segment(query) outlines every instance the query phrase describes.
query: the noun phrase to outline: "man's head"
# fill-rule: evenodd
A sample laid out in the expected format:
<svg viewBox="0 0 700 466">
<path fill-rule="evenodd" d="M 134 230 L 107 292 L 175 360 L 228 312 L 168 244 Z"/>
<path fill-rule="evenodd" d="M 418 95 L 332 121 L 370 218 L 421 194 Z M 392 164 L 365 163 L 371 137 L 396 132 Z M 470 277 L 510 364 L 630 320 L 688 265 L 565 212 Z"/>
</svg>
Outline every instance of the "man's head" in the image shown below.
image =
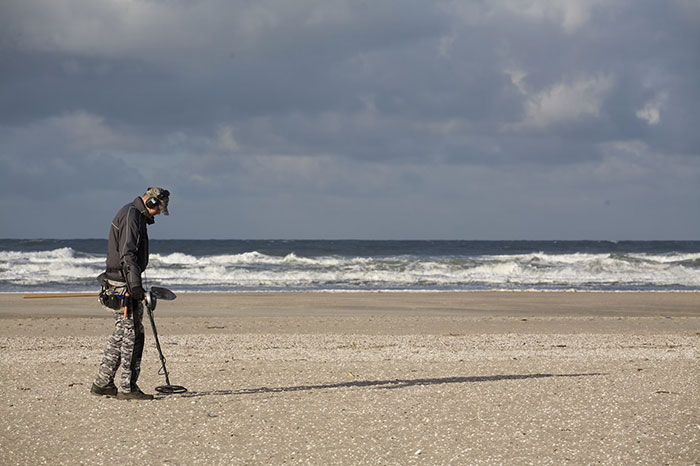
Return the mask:
<svg viewBox="0 0 700 466">
<path fill-rule="evenodd" d="M 169 215 L 168 209 L 169 197 L 170 194 L 168 190 L 158 187 L 149 187 L 142 198 L 149 213 L 153 216 L 163 213 L 165 215 Z"/>
</svg>

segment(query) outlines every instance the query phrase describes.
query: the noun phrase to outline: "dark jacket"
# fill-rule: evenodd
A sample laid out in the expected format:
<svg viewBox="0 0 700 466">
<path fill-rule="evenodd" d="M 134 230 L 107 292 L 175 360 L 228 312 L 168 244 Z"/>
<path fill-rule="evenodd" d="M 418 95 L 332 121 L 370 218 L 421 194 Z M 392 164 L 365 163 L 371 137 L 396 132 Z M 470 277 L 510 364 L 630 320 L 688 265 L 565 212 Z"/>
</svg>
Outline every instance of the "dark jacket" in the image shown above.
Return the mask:
<svg viewBox="0 0 700 466">
<path fill-rule="evenodd" d="M 130 290 L 137 286 L 142 286 L 141 274 L 147 268 L 149 257 L 149 243 L 146 225 L 154 223 L 153 217 L 149 214 L 141 198 L 137 197 L 133 202 L 125 205 L 118 211 L 112 222 L 109 233 L 106 264 L 107 268 L 107 277 L 114 280 L 126 281 Z"/>
</svg>

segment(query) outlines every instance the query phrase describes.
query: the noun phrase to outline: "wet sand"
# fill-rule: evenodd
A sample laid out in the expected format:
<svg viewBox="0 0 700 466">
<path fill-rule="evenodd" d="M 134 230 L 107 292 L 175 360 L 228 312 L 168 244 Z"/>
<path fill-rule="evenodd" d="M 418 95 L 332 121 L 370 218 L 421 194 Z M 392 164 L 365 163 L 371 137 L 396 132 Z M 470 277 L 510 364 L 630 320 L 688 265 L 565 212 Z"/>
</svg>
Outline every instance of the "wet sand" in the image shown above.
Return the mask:
<svg viewBox="0 0 700 466">
<path fill-rule="evenodd" d="M 359 293 L 181 294 L 175 302 L 159 302 L 155 320 L 172 382 L 189 388 L 185 395 L 158 395 L 156 401 L 130 402 L 91 396 L 88 392 L 113 322 L 92 298 L 22 299 L 22 295 L 0 294 L 0 418 L 0 454 L 3 464 L 399 464 L 700 464 L 700 293 L 489 293 Z M 164 382 L 149 325 L 145 322 L 147 339 L 139 385 L 148 393 Z"/>
</svg>

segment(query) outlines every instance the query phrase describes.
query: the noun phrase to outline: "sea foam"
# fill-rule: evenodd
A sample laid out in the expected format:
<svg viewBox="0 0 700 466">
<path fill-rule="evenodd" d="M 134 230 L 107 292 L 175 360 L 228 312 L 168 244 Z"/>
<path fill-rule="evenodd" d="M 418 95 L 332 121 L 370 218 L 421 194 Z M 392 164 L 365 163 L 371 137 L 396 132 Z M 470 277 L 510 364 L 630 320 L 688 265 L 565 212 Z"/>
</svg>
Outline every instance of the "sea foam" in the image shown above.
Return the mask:
<svg viewBox="0 0 700 466">
<path fill-rule="evenodd" d="M 543 251 L 514 254 L 376 254 L 372 255 L 328 254 L 303 255 L 292 250 L 278 255 L 253 250 L 228 254 L 202 254 L 178 251 L 152 253 L 145 277 L 146 284 L 168 286 L 175 290 L 204 291 L 319 291 L 342 290 L 462 290 L 517 289 L 642 290 L 700 290 L 700 253 L 686 253 L 572 252 L 558 253 Z M 95 277 L 105 270 L 105 255 L 78 251 L 69 246 L 42 251 L 0 250 L 0 291 L 30 291 L 87 290 L 97 288 Z"/>
</svg>

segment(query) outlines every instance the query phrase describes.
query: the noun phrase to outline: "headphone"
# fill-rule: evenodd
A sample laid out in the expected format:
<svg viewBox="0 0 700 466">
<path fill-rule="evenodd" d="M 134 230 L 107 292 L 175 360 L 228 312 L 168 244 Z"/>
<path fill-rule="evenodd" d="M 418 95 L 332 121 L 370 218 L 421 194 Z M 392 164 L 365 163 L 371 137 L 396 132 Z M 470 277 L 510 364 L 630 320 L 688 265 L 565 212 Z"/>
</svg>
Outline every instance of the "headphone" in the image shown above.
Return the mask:
<svg viewBox="0 0 700 466">
<path fill-rule="evenodd" d="M 145 204 L 147 208 L 154 209 L 158 206 L 161 205 L 163 200 L 168 199 L 170 194 L 168 190 L 162 190 L 157 196 L 148 198 Z"/>
</svg>

